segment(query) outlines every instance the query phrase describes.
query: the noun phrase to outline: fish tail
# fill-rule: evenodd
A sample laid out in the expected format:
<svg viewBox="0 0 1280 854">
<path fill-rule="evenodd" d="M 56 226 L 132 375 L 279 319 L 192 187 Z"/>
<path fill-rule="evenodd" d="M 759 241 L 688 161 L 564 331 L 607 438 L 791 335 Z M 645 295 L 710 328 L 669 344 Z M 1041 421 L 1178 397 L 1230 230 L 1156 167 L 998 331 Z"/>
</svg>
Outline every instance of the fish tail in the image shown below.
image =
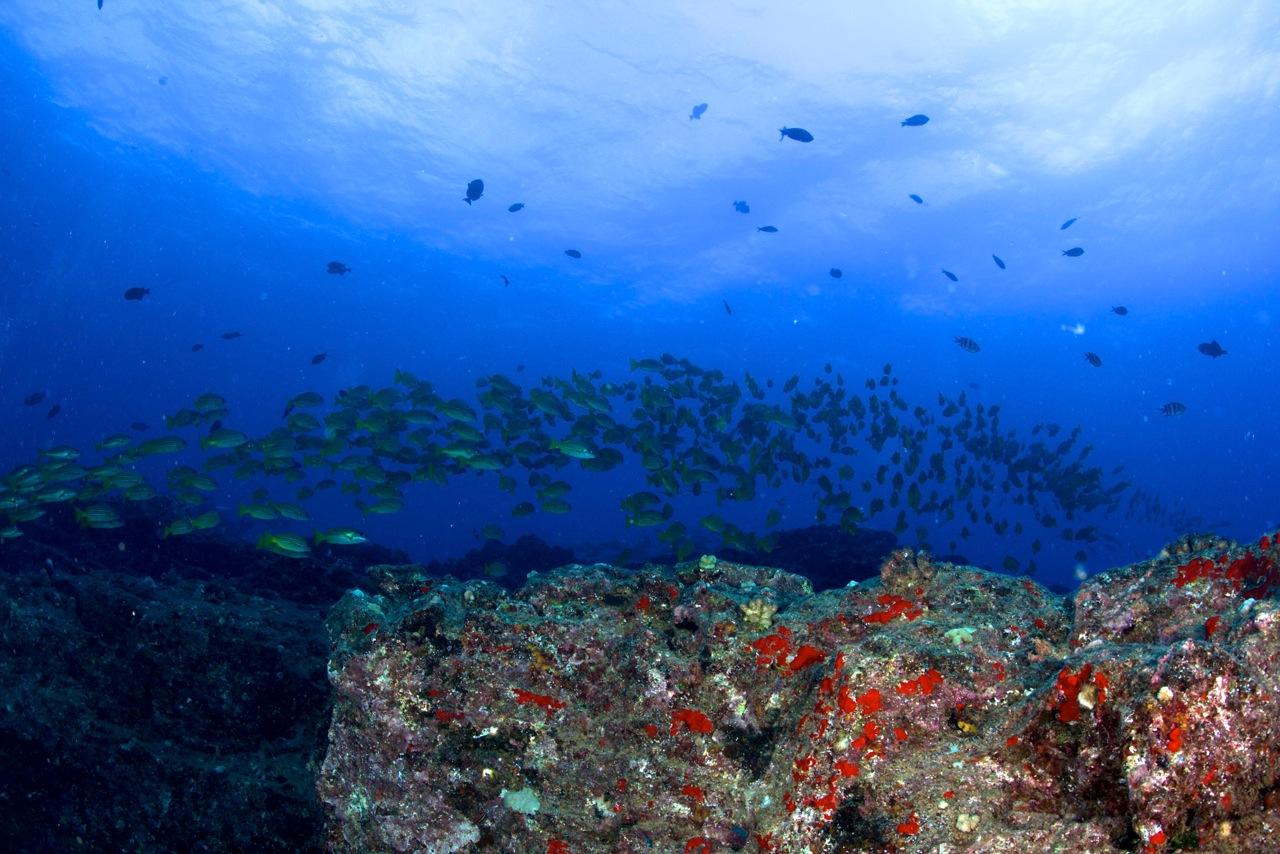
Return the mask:
<svg viewBox="0 0 1280 854">
<path fill-rule="evenodd" d="M 472 204 L 471 199 L 467 198 L 464 198 L 463 201 L 466 202 L 469 206 Z"/>
</svg>

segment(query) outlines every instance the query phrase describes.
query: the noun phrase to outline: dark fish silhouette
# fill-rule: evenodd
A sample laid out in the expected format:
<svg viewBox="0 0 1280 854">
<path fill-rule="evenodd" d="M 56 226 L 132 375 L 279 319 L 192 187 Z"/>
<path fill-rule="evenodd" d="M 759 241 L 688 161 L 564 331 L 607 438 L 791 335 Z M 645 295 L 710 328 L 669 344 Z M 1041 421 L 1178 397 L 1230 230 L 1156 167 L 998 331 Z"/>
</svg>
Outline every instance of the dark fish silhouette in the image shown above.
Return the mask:
<svg viewBox="0 0 1280 854">
<path fill-rule="evenodd" d="M 1074 247 L 1067 250 L 1063 250 L 1062 255 L 1069 257 L 1080 257 L 1085 253 L 1082 247 Z"/>
<path fill-rule="evenodd" d="M 1064 230 L 1068 228 L 1076 222 L 1078 218 L 1071 218 L 1066 221 L 1060 226 L 1060 230 Z"/>
<path fill-rule="evenodd" d="M 1160 409 L 1160 413 L 1165 416 L 1174 416 L 1182 414 L 1186 411 L 1186 406 L 1179 401 L 1174 401 L 1164 404 Z"/>
<path fill-rule="evenodd" d="M 727 301 L 728 300 L 722 300 L 724 309 L 727 315 L 732 315 L 733 312 L 731 308 Z"/>
<path fill-rule="evenodd" d="M 469 205 L 483 196 L 484 188 L 484 184 L 482 180 L 477 178 L 469 182 L 467 186 L 466 195 L 463 200 Z"/>
<path fill-rule="evenodd" d="M 1111 307 L 1112 312 L 1120 316 L 1126 316 L 1129 312 L 1128 308 L 1122 305 L 1120 305 Z"/>
<path fill-rule="evenodd" d="M 242 337 L 242 333 L 238 331 L 229 331 L 223 333 L 220 337 L 224 340 L 233 340 Z"/>
<path fill-rule="evenodd" d="M 975 353 L 980 351 L 980 347 L 977 342 L 970 338 L 962 336 L 958 336 L 954 338 L 955 343 L 964 350 L 971 353 Z"/>
<path fill-rule="evenodd" d="M 523 202 L 514 203 L 508 207 L 508 212 L 514 213 L 522 210 L 525 206 Z"/>
<path fill-rule="evenodd" d="M 901 126 L 921 126 L 925 124 L 929 121 L 929 117 L 922 114 L 917 114 L 912 116 L 911 116 L 901 122 Z"/>
<path fill-rule="evenodd" d="M 123 294 L 125 300 L 132 301 L 139 301 L 151 293 L 150 289 L 141 287 L 130 287 Z"/>
<path fill-rule="evenodd" d="M 749 204 L 745 201 L 735 201 L 733 204 L 735 210 L 740 213 L 746 214 L 750 212 Z"/>
<path fill-rule="evenodd" d="M 191 346 L 191 352 L 198 352 L 203 349 L 204 345 L 201 343 L 196 343 Z"/>
<path fill-rule="evenodd" d="M 951 282 L 958 282 L 958 276 L 950 271 L 944 269 L 941 271 Z"/>
<path fill-rule="evenodd" d="M 138 432 L 142 432 L 146 431 L 150 428 L 146 423 L 142 422 L 132 422 L 130 426 L 133 431 Z"/>
<path fill-rule="evenodd" d="M 765 225 L 767 226 L 758 227 L 757 231 L 768 233 L 777 233 L 778 229 L 774 226 L 770 225 Z"/>
<path fill-rule="evenodd" d="M 923 198 L 916 194 L 909 194 L 909 198 L 918 204 L 923 204 Z"/>
<path fill-rule="evenodd" d="M 1205 343 L 1198 344 L 1198 351 L 1202 354 L 1216 359 L 1221 356 L 1226 355 L 1228 351 L 1222 348 L 1216 340 Z"/>
<path fill-rule="evenodd" d="M 574 249 L 568 249 L 563 253 L 572 258 L 579 259 L 582 257 L 582 253 L 578 250 Z"/>
<path fill-rule="evenodd" d="M 97 0 L 97 7 L 100 11 L 103 7 L 103 0 Z"/>
<path fill-rule="evenodd" d="M 29 406 L 35 406 L 42 402 L 46 399 L 46 393 L 41 391 L 39 392 L 32 392 L 25 397 L 23 401 L 24 405 Z"/>
<path fill-rule="evenodd" d="M 505 286 L 509 286 L 510 282 L 506 275 L 500 275 L 500 278 Z"/>
<path fill-rule="evenodd" d="M 1095 367 L 1102 367 L 1102 360 L 1095 352 L 1085 352 L 1084 357 L 1088 363 Z"/>
<path fill-rule="evenodd" d="M 1006 269 L 1006 265 L 1004 261 L 998 256 L 993 254 L 992 257 L 996 265 L 1002 270 Z"/>
<path fill-rule="evenodd" d="M 61 412 L 62 408 L 60 404 L 54 404 L 48 411 L 46 415 L 46 420 L 51 420 L 56 417 Z"/>
<path fill-rule="evenodd" d="M 319 353 L 312 357 L 310 361 L 312 365 L 318 365 L 324 362 L 327 358 L 327 353 L 323 352 Z"/>
<path fill-rule="evenodd" d="M 780 129 L 781 136 L 780 141 L 786 138 L 790 138 L 798 142 L 807 143 L 813 141 L 814 137 L 807 130 L 800 128 L 787 128 L 785 127 Z"/>
<path fill-rule="evenodd" d="M 837 279 L 842 278 L 843 273 L 840 268 L 831 268 L 829 271 L 830 276 Z"/>
<path fill-rule="evenodd" d="M 338 261 L 330 261 L 327 265 L 327 272 L 331 274 L 344 276 L 352 270 L 342 262 Z"/>
<path fill-rule="evenodd" d="M 705 113 L 708 108 L 708 103 L 701 103 L 694 106 L 689 117 L 691 120 L 700 119 L 703 114 Z"/>
</svg>

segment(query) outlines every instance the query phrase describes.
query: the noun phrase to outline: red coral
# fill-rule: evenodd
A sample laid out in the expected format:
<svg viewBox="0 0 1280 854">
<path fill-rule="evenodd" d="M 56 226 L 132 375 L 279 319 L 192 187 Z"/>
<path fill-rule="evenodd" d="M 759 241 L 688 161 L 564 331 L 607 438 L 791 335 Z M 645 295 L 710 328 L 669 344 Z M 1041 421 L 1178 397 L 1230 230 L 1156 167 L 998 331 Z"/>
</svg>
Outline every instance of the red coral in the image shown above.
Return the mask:
<svg viewBox="0 0 1280 854">
<path fill-rule="evenodd" d="M 812 665 L 820 663 L 825 660 L 825 654 L 819 649 L 810 645 L 802 645 L 799 649 L 789 665 L 789 669 L 793 672 L 797 672 Z"/>
<path fill-rule="evenodd" d="M 710 719 L 700 711 L 693 709 L 678 709 L 672 711 L 672 721 L 670 734 L 675 735 L 679 730 L 679 725 L 683 722 L 689 731 L 704 734 L 709 734 L 713 731 L 714 727 Z"/>
<path fill-rule="evenodd" d="M 516 698 L 516 702 L 520 705 L 532 704 L 537 705 L 545 710 L 548 718 L 552 717 L 557 710 L 565 708 L 565 703 L 547 695 L 542 695 L 517 688 L 513 690 Z"/>
</svg>

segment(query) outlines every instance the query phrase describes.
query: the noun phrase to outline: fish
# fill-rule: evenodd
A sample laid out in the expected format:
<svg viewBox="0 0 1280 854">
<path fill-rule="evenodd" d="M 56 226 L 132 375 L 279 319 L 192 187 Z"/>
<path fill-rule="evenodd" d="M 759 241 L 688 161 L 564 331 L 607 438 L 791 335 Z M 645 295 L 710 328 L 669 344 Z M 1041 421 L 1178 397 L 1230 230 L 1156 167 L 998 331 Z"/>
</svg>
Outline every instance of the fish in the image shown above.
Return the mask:
<svg viewBox="0 0 1280 854">
<path fill-rule="evenodd" d="M 484 188 L 484 182 L 477 178 L 468 183 L 465 196 L 463 200 L 469 205 L 483 196 Z"/>
<path fill-rule="evenodd" d="M 843 274 L 842 270 L 839 268 L 831 268 L 829 271 L 829 275 L 833 278 L 837 279 L 842 278 Z"/>
<path fill-rule="evenodd" d="M 327 358 L 327 352 L 322 352 L 313 356 L 309 362 L 313 365 L 318 365 L 324 362 Z"/>
<path fill-rule="evenodd" d="M 305 539 L 298 535 L 290 533 L 278 533 L 264 532 L 259 539 L 257 544 L 258 548 L 288 558 L 299 559 L 307 557 L 310 552 L 310 548 Z"/>
<path fill-rule="evenodd" d="M 1198 344 L 1198 351 L 1202 354 L 1216 359 L 1221 356 L 1226 355 L 1228 351 L 1222 348 L 1215 339 L 1209 342 Z"/>
<path fill-rule="evenodd" d="M 778 228 L 774 226 L 770 225 L 757 227 L 757 231 L 767 233 L 778 233 Z"/>
<path fill-rule="evenodd" d="M 61 404 L 57 404 L 55 403 L 48 411 L 46 415 L 46 420 L 51 420 L 58 416 L 62 409 Z"/>
<path fill-rule="evenodd" d="M 923 198 L 919 195 L 914 193 L 907 195 L 911 200 L 918 204 L 923 204 Z"/>
<path fill-rule="evenodd" d="M 315 544 L 327 543 L 333 545 L 354 545 L 367 542 L 366 536 L 355 529 L 339 527 L 330 529 L 326 531 L 315 531 L 313 539 Z"/>
<path fill-rule="evenodd" d="M 76 521 L 83 527 L 97 529 L 113 529 L 122 527 L 124 523 L 120 518 L 116 510 L 108 505 L 99 504 L 81 508 L 76 508 L 74 512 Z"/>
<path fill-rule="evenodd" d="M 1176 401 L 1172 401 L 1161 406 L 1160 413 L 1165 416 L 1176 416 L 1185 413 L 1187 408 L 1183 403 Z"/>
<path fill-rule="evenodd" d="M 692 108 L 689 118 L 691 120 L 696 120 L 701 118 L 708 108 L 708 103 L 699 103 Z"/>
<path fill-rule="evenodd" d="M 804 143 L 812 142 L 814 138 L 807 130 L 800 128 L 790 128 L 784 127 L 780 129 L 780 141 L 787 138 Z"/>
<path fill-rule="evenodd" d="M 100 11 L 103 7 L 103 0 L 97 0 L 97 7 Z"/>
<path fill-rule="evenodd" d="M 505 287 L 510 285 L 509 278 L 505 275 L 500 275 L 500 279 L 501 279 Z"/>
<path fill-rule="evenodd" d="M 238 331 L 229 331 L 223 333 L 220 337 L 224 340 L 233 340 L 242 337 L 242 333 Z"/>
<path fill-rule="evenodd" d="M 929 121 L 929 117 L 922 114 L 915 114 L 902 121 L 900 126 L 909 126 L 913 127 L 922 126 Z"/>
<path fill-rule="evenodd" d="M 344 263 L 339 261 L 330 261 L 327 265 L 327 272 L 330 274 L 343 276 L 352 271 L 351 268 Z"/>
<path fill-rule="evenodd" d="M 23 400 L 24 405 L 29 406 L 34 406 L 39 404 L 46 399 L 46 393 L 42 391 L 29 393 Z"/>
<path fill-rule="evenodd" d="M 1006 269 L 1006 265 L 1004 261 L 998 256 L 993 254 L 992 257 L 994 261 L 998 268 L 1002 270 Z"/>
<path fill-rule="evenodd" d="M 137 432 L 143 432 L 149 430 L 149 425 L 143 422 L 135 421 L 130 424 L 131 429 Z"/>
<path fill-rule="evenodd" d="M 1084 355 L 1085 360 L 1094 367 L 1102 367 L 1102 360 L 1095 352 L 1086 352 Z"/>
<path fill-rule="evenodd" d="M 954 282 L 958 282 L 958 276 L 952 272 L 945 269 L 943 269 L 942 272 L 950 281 Z"/>
<path fill-rule="evenodd" d="M 197 352 L 202 350 L 204 346 L 202 343 L 197 342 L 192 345 L 190 349 L 192 353 Z"/>
<path fill-rule="evenodd" d="M 958 336 L 954 338 L 955 343 L 967 352 L 975 353 L 980 351 L 980 347 L 977 342 L 970 338 L 963 336 Z"/>
<path fill-rule="evenodd" d="M 567 256 L 575 259 L 579 259 L 582 257 L 582 253 L 578 250 L 574 249 L 568 249 L 563 252 Z"/>
<path fill-rule="evenodd" d="M 507 210 L 511 213 L 515 213 L 525 208 L 525 204 L 521 202 L 517 202 L 510 205 Z"/>
<path fill-rule="evenodd" d="M 722 300 L 725 311 L 727 315 L 732 315 L 732 310 L 727 300 Z"/>
<path fill-rule="evenodd" d="M 1062 250 L 1062 255 L 1068 257 L 1080 257 L 1085 253 L 1082 247 L 1074 247 L 1063 251 Z"/>
<path fill-rule="evenodd" d="M 1111 308 L 1112 313 L 1120 316 L 1124 316 L 1128 314 L 1129 310 L 1126 306 L 1118 305 Z"/>
<path fill-rule="evenodd" d="M 1065 230 L 1071 226 L 1079 219 L 1074 217 L 1067 220 L 1060 226 L 1060 230 Z"/>
<path fill-rule="evenodd" d="M 135 286 L 125 290 L 123 294 L 124 299 L 128 301 L 140 301 L 145 297 L 151 293 L 151 289 Z"/>
<path fill-rule="evenodd" d="M 744 200 L 740 201 L 734 201 L 733 206 L 736 211 L 743 214 L 746 214 L 750 212 L 750 205 Z"/>
</svg>

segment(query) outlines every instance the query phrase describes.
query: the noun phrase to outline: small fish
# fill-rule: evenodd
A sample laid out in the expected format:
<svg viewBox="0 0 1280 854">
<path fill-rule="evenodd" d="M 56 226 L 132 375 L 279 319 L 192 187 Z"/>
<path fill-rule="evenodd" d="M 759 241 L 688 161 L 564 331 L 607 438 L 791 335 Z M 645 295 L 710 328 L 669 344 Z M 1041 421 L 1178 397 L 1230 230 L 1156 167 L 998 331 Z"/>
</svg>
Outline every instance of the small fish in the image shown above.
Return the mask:
<svg viewBox="0 0 1280 854">
<path fill-rule="evenodd" d="M 787 128 L 785 127 L 780 129 L 780 141 L 786 138 L 790 138 L 796 141 L 804 143 L 812 142 L 814 138 L 807 130 L 800 128 Z"/>
<path fill-rule="evenodd" d="M 998 256 L 993 254 L 992 257 L 994 261 L 998 268 L 1003 270 L 1006 269 L 1006 265 L 1004 261 Z"/>
<path fill-rule="evenodd" d="M 1085 253 L 1082 247 L 1073 247 L 1062 252 L 1062 256 L 1073 257 L 1080 257 Z"/>
<path fill-rule="evenodd" d="M 758 232 L 771 233 L 778 233 L 778 228 L 774 226 L 770 225 L 765 225 L 767 226 L 758 227 Z"/>
<path fill-rule="evenodd" d="M 140 301 L 145 297 L 151 293 L 150 289 L 136 286 L 125 290 L 123 294 L 125 300 L 130 301 Z"/>
<path fill-rule="evenodd" d="M 1111 311 L 1115 314 L 1120 316 L 1124 316 L 1128 314 L 1130 310 L 1125 306 L 1120 305 L 1111 307 Z"/>
<path fill-rule="evenodd" d="M 198 352 L 202 350 L 204 346 L 203 343 L 195 343 L 190 347 L 191 352 Z"/>
<path fill-rule="evenodd" d="M 330 274 L 344 276 L 353 270 L 342 262 L 338 261 L 330 261 L 327 265 L 327 272 Z"/>
<path fill-rule="evenodd" d="M 304 558 L 310 554 L 310 548 L 304 538 L 291 533 L 277 533 L 265 532 L 258 541 L 258 548 L 285 557 L 297 559 Z"/>
<path fill-rule="evenodd" d="M 34 406 L 39 404 L 46 399 L 46 393 L 41 391 L 29 393 L 23 400 L 24 405 L 29 406 Z"/>
<path fill-rule="evenodd" d="M 727 301 L 728 300 L 722 300 L 723 304 L 726 314 L 731 315 L 733 313 L 731 308 Z"/>
<path fill-rule="evenodd" d="M 923 204 L 923 198 L 916 194 L 909 194 L 908 197 L 916 203 L 919 204 Z"/>
<path fill-rule="evenodd" d="M 484 188 L 484 184 L 482 180 L 477 178 L 468 183 L 466 191 L 466 195 L 463 200 L 469 205 L 483 196 Z"/>
<path fill-rule="evenodd" d="M 224 340 L 233 340 L 242 337 L 242 333 L 238 331 L 229 331 L 223 333 L 220 337 Z"/>
<path fill-rule="evenodd" d="M 313 365 L 318 365 L 324 362 L 327 358 L 327 353 L 323 352 L 315 355 L 311 358 L 310 363 Z"/>
<path fill-rule="evenodd" d="M 46 420 L 53 420 L 61 412 L 62 408 L 61 404 L 54 404 L 48 411 L 46 415 Z"/>
<path fill-rule="evenodd" d="M 689 117 L 690 120 L 696 120 L 701 118 L 708 108 L 708 103 L 701 103 L 694 106 Z"/>
<path fill-rule="evenodd" d="M 506 275 L 500 275 L 500 278 L 505 286 L 510 286 L 510 281 Z"/>
<path fill-rule="evenodd" d="M 842 278 L 843 274 L 842 270 L 839 268 L 831 268 L 829 271 L 829 275 L 833 278 L 837 279 Z"/>
<path fill-rule="evenodd" d="M 1079 219 L 1074 217 L 1067 220 L 1060 226 L 1060 230 L 1065 230 L 1075 223 Z"/>
<path fill-rule="evenodd" d="M 511 213 L 519 212 L 521 210 L 525 208 L 525 204 L 521 202 L 517 202 L 510 205 L 507 210 Z"/>
<path fill-rule="evenodd" d="M 744 200 L 742 201 L 734 201 L 733 206 L 736 211 L 743 214 L 746 214 L 750 212 L 749 204 Z"/>
<path fill-rule="evenodd" d="M 582 253 L 578 250 L 574 249 L 568 249 L 563 252 L 567 256 L 575 259 L 579 259 L 582 257 Z"/>
<path fill-rule="evenodd" d="M 1186 406 L 1180 402 L 1176 401 L 1172 401 L 1161 406 L 1160 413 L 1165 416 L 1176 416 L 1186 412 Z"/>
<path fill-rule="evenodd" d="M 1085 360 L 1094 367 L 1102 367 L 1102 360 L 1095 352 L 1086 352 L 1084 355 Z"/>
<path fill-rule="evenodd" d="M 97 7 L 100 11 L 103 7 L 103 0 L 97 0 Z"/>
<path fill-rule="evenodd" d="M 929 121 L 929 117 L 922 114 L 917 114 L 909 117 L 901 122 L 901 126 L 912 126 L 910 127 L 922 126 Z"/>
<path fill-rule="evenodd" d="M 1216 340 L 1205 343 L 1198 344 L 1198 351 L 1202 354 L 1216 359 L 1221 356 L 1226 355 L 1228 351 L 1222 348 Z"/>
<path fill-rule="evenodd" d="M 954 282 L 958 282 L 958 276 L 952 272 L 945 269 L 943 269 L 942 272 L 950 281 Z"/>
<path fill-rule="evenodd" d="M 314 535 L 314 542 L 318 545 L 322 543 L 328 543 L 334 545 L 354 545 L 366 542 L 367 538 L 359 531 L 349 528 L 335 528 L 324 532 L 316 531 Z"/>
<path fill-rule="evenodd" d="M 955 343 L 967 352 L 975 353 L 980 351 L 980 347 L 977 342 L 970 338 L 962 336 L 958 336 L 954 338 Z"/>
</svg>

